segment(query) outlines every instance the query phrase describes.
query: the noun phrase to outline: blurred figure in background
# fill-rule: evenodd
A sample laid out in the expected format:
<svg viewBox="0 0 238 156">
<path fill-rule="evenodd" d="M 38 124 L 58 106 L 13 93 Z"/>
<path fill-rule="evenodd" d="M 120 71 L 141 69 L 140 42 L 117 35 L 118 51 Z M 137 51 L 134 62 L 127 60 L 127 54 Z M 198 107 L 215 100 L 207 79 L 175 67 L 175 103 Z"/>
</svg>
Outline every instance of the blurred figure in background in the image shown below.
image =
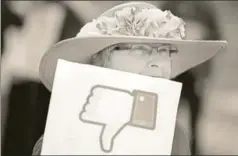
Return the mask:
<svg viewBox="0 0 238 156">
<path fill-rule="evenodd" d="M 3 118 L 7 121 L 2 123 L 2 130 L 4 130 L 4 134 L 2 134 L 2 156 L 12 156 L 19 155 L 30 156 L 34 145 L 37 139 L 43 134 L 47 115 L 50 96 L 50 92 L 41 84 L 38 75 L 38 64 L 44 52 L 54 43 L 70 37 L 74 37 L 84 23 L 70 8 L 61 2 L 35 1 L 9 1 L 4 3 L 4 9 L 8 9 L 13 13 L 11 14 L 4 13 L 2 17 L 4 22 L 3 25 L 6 25 L 12 17 L 16 18 L 10 23 L 15 23 L 20 20 L 23 24 L 21 28 L 19 28 L 9 24 L 2 29 L 4 47 L 2 48 L 3 56 L 1 62 L 1 93 L 4 100 L 1 102 L 2 106 L 1 112 L 7 117 Z"/>
<path fill-rule="evenodd" d="M 17 28 L 22 27 L 22 22 L 23 24 L 22 18 L 12 11 L 6 3 L 6 1 L 3 1 L 1 5 L 2 10 L 2 21 L 1 34 L 4 34 L 5 32 L 8 28 L 13 26 Z M 4 130 L 6 115 L 7 109 L 3 103 L 2 102 L 6 99 L 2 99 L 5 97 L 3 96 L 2 95 L 2 90 L 1 88 L 1 138 L 3 139 Z M 4 55 L 4 51 L 5 47 L 4 45 L 6 44 L 3 35 L 1 35 L 1 56 Z M 1 60 L 1 66 L 2 64 L 2 58 Z M 1 73 L 1 77 L 2 79 L 2 75 Z M 1 71 L 2 73 L 2 70 Z"/>
<path fill-rule="evenodd" d="M 218 27 L 214 10 L 206 2 L 202 1 L 203 2 L 197 1 L 167 1 L 162 4 L 161 9 L 164 10 L 169 10 L 175 15 L 181 17 L 185 21 L 186 25 L 186 39 L 199 40 L 219 40 L 220 38 Z M 176 81 L 182 82 L 183 86 L 180 104 L 181 106 L 186 103 L 188 104 L 191 116 L 190 125 L 189 129 L 191 129 L 191 151 L 193 155 L 199 154 L 196 147 L 197 147 L 197 125 L 201 111 L 201 103 L 203 88 L 205 82 L 209 75 L 210 71 L 210 67 L 211 61 L 207 61 L 199 66 L 181 75 L 174 79 Z"/>
<path fill-rule="evenodd" d="M 21 27 L 22 25 L 22 18 L 15 13 L 11 10 L 10 9 L 6 3 L 4 0 L 1 5 L 2 11 L 2 22 L 1 33 L 2 35 L 6 29 L 10 26 L 15 25 L 13 26 Z M 1 54 L 3 54 L 4 44 L 3 36 L 1 35 Z"/>
</svg>

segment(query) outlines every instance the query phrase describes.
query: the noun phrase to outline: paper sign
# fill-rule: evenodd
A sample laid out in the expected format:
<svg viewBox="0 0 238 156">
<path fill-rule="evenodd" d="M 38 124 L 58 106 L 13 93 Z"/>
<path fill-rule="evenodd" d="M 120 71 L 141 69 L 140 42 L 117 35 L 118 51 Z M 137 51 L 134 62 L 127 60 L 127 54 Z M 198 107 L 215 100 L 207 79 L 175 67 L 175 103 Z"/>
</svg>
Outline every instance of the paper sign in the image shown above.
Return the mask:
<svg viewBox="0 0 238 156">
<path fill-rule="evenodd" d="M 175 126 L 177 111 L 181 90 L 182 84 L 174 81 L 146 76 L 93 66 L 70 62 L 63 60 L 59 60 L 57 65 L 45 132 L 43 142 L 42 151 L 41 155 L 136 155 L 170 155 L 171 153 Z"/>
</svg>

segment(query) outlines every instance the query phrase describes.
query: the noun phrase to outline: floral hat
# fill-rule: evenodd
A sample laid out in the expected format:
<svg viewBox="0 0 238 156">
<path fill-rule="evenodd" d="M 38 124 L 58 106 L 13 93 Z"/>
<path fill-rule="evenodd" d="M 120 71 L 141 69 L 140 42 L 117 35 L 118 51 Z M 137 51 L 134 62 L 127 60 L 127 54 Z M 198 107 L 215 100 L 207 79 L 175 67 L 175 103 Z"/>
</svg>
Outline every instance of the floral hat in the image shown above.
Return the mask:
<svg viewBox="0 0 238 156">
<path fill-rule="evenodd" d="M 163 11 L 151 4 L 143 2 L 131 2 L 123 4 L 114 7 L 101 14 L 98 18 L 86 23 L 80 30 L 76 37 L 64 40 L 56 44 L 47 51 L 43 57 L 40 64 L 40 77 L 44 85 L 50 90 L 52 89 L 57 62 L 58 59 L 62 59 L 74 62 L 89 64 L 93 55 L 105 48 L 118 43 L 142 43 L 165 44 L 170 44 L 177 48 L 178 53 L 171 54 L 172 66 L 172 78 L 210 59 L 228 44 L 226 41 L 214 41 L 192 40 L 185 40 L 185 22 L 180 18 L 175 16 L 168 10 Z"/>
<path fill-rule="evenodd" d="M 78 34 L 77 37 L 83 36 L 100 35 L 106 35 L 110 36 L 114 35 L 123 36 L 143 36 L 159 38 L 168 38 L 181 39 L 185 37 L 185 30 L 184 26 L 185 24 L 182 19 L 175 16 L 169 11 L 162 11 L 156 8 L 147 8 L 139 9 L 135 6 L 130 7 L 125 7 L 120 10 L 114 12 L 114 16 L 101 15 L 99 18 L 93 20 L 85 25 Z"/>
</svg>

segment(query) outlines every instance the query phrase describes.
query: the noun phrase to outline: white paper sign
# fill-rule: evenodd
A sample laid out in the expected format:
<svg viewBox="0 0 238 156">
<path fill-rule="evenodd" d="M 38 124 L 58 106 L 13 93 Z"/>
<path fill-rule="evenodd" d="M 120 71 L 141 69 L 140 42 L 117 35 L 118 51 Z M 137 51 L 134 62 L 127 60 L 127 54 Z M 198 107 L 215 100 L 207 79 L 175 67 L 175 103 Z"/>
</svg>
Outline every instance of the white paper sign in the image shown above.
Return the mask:
<svg viewBox="0 0 238 156">
<path fill-rule="evenodd" d="M 178 105 L 181 91 L 182 84 L 177 82 L 160 78 L 156 78 L 114 70 L 88 65 L 59 60 L 57 67 L 52 93 L 42 148 L 42 155 L 140 155 L 170 155 L 171 153 Z"/>
</svg>

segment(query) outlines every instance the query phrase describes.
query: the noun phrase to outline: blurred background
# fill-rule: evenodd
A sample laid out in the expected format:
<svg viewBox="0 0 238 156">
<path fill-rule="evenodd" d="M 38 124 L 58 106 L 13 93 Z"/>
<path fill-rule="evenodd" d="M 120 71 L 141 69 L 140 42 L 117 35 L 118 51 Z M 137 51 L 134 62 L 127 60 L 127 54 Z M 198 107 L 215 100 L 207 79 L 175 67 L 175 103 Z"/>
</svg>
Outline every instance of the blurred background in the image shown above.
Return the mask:
<svg viewBox="0 0 238 156">
<path fill-rule="evenodd" d="M 38 70 L 39 62 L 45 51 L 53 44 L 61 40 L 75 36 L 83 25 L 103 12 L 115 5 L 123 3 L 126 1 L 1 1 L 2 23 L 1 34 L 1 134 L 2 156 L 19 155 L 30 156 L 35 143 L 44 132 L 45 125 L 49 103 L 50 93 L 41 83 L 38 76 Z M 226 52 L 221 53 L 211 60 L 181 75 L 173 80 L 183 82 L 182 96 L 179 106 L 178 117 L 180 122 L 186 129 L 189 135 L 193 155 L 200 154 L 204 155 L 215 154 L 234 155 L 238 154 L 238 44 L 238 2 L 232 1 L 147 1 L 153 4 L 164 10 L 170 10 L 175 15 L 183 18 L 186 23 L 187 39 L 220 40 L 227 40 L 229 44 Z"/>
</svg>

